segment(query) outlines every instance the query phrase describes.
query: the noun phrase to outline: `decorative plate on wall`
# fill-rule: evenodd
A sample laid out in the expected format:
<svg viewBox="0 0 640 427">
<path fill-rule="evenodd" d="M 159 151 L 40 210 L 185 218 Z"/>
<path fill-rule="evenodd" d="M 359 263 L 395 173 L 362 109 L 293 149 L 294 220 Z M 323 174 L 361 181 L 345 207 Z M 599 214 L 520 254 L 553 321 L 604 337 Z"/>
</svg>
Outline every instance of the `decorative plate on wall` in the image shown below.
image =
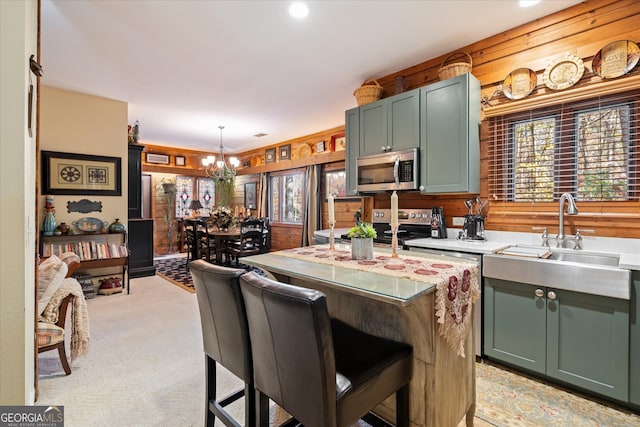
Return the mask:
<svg viewBox="0 0 640 427">
<path fill-rule="evenodd" d="M 595 54 L 592 61 L 592 67 L 594 74 L 606 79 L 611 78 L 619 77 L 624 75 L 631 71 L 638 63 L 640 59 L 640 49 L 635 42 L 628 40 L 620 40 L 608 44 Z"/>
<path fill-rule="evenodd" d="M 584 73 L 584 64 L 581 58 L 571 54 L 567 54 L 552 61 L 547 67 L 543 75 L 544 83 L 549 89 L 556 90 L 561 90 L 566 89 L 576 84 L 580 79 Z"/>
<path fill-rule="evenodd" d="M 530 94 L 536 87 L 537 83 L 537 74 L 532 70 L 528 68 L 520 68 L 511 72 L 504 80 L 502 85 L 502 89 L 505 96 L 510 99 L 515 100 L 524 98 Z"/>
<path fill-rule="evenodd" d="M 312 152 L 312 151 L 311 147 L 307 144 L 302 144 L 298 149 L 298 154 L 299 158 L 307 158 L 311 156 Z"/>
</svg>

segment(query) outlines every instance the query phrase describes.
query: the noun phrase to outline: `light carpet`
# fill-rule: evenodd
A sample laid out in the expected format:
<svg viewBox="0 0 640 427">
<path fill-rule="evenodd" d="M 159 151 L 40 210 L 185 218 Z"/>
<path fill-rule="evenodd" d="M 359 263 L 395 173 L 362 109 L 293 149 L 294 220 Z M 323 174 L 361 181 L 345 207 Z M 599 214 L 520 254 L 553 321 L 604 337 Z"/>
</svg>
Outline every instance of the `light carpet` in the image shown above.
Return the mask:
<svg viewBox="0 0 640 427">
<path fill-rule="evenodd" d="M 65 377 L 56 351 L 40 354 L 39 397 L 36 405 L 65 405 L 65 427 L 117 426 L 202 426 L 204 422 L 204 360 L 199 313 L 195 294 L 186 292 L 158 276 L 131 279 L 131 294 L 124 293 L 97 297 L 87 301 L 90 320 L 91 348 L 88 355 L 77 359 L 72 365 L 72 374 Z M 476 426 L 536 426 L 545 425 L 574 426 L 582 425 L 625 426 L 640 425 L 640 418 L 626 414 L 584 399 L 582 404 L 559 405 L 578 397 L 528 379 L 490 366 L 478 366 Z M 241 387 L 240 381 L 223 368 L 218 367 L 219 396 Z M 229 406 L 230 411 L 239 420 L 243 420 L 243 400 Z M 540 418 L 539 411 L 559 410 L 553 418 Z M 280 421 L 285 416 L 272 406 L 271 419 Z M 540 402 L 553 401 L 554 395 L 558 406 Z"/>
</svg>

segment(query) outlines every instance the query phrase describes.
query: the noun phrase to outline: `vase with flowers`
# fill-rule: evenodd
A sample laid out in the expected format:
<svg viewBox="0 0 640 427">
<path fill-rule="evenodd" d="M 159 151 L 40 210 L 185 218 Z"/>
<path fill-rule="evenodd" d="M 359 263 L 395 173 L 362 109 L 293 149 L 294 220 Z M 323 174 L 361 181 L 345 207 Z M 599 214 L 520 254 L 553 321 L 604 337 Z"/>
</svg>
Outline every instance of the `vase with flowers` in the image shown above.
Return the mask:
<svg viewBox="0 0 640 427">
<path fill-rule="evenodd" d="M 210 219 L 212 224 L 220 230 L 227 230 L 234 225 L 235 219 L 231 210 L 231 209 L 225 206 L 219 206 L 212 211 L 210 215 Z"/>
</svg>

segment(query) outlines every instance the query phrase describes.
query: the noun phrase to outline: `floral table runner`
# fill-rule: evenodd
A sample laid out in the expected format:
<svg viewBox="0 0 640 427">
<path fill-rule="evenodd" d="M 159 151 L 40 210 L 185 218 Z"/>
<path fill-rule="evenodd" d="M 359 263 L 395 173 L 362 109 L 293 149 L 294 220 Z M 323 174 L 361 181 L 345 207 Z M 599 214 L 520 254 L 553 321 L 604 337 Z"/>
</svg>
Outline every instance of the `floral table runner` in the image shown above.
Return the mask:
<svg viewBox="0 0 640 427">
<path fill-rule="evenodd" d="M 467 261 L 428 255 L 420 256 L 399 255 L 400 263 L 390 263 L 391 258 L 390 254 L 374 250 L 373 260 L 353 260 L 350 250 L 338 249 L 331 251 L 328 245 L 316 245 L 274 252 L 274 254 L 312 262 L 377 273 L 383 275 L 436 284 L 435 302 L 436 316 L 439 327 L 439 333 L 458 355 L 464 357 L 464 343 L 472 323 L 472 304 L 479 299 L 480 294 L 477 264 Z"/>
</svg>

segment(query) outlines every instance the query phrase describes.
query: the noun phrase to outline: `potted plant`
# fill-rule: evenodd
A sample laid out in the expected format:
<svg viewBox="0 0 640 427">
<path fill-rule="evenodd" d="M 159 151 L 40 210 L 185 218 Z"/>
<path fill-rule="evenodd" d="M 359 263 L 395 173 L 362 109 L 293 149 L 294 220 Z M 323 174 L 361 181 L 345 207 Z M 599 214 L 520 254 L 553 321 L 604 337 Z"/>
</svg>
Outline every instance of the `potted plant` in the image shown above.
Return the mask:
<svg viewBox="0 0 640 427">
<path fill-rule="evenodd" d="M 352 259 L 359 260 L 373 259 L 373 239 L 378 236 L 375 229 L 370 223 L 360 222 L 348 231 L 347 236 L 351 238 Z"/>
<path fill-rule="evenodd" d="M 217 200 L 219 206 L 224 206 L 229 207 L 231 203 L 233 196 L 235 188 L 235 175 L 231 171 L 225 168 L 224 172 L 225 178 L 220 178 L 215 181 L 215 188 Z"/>
</svg>

